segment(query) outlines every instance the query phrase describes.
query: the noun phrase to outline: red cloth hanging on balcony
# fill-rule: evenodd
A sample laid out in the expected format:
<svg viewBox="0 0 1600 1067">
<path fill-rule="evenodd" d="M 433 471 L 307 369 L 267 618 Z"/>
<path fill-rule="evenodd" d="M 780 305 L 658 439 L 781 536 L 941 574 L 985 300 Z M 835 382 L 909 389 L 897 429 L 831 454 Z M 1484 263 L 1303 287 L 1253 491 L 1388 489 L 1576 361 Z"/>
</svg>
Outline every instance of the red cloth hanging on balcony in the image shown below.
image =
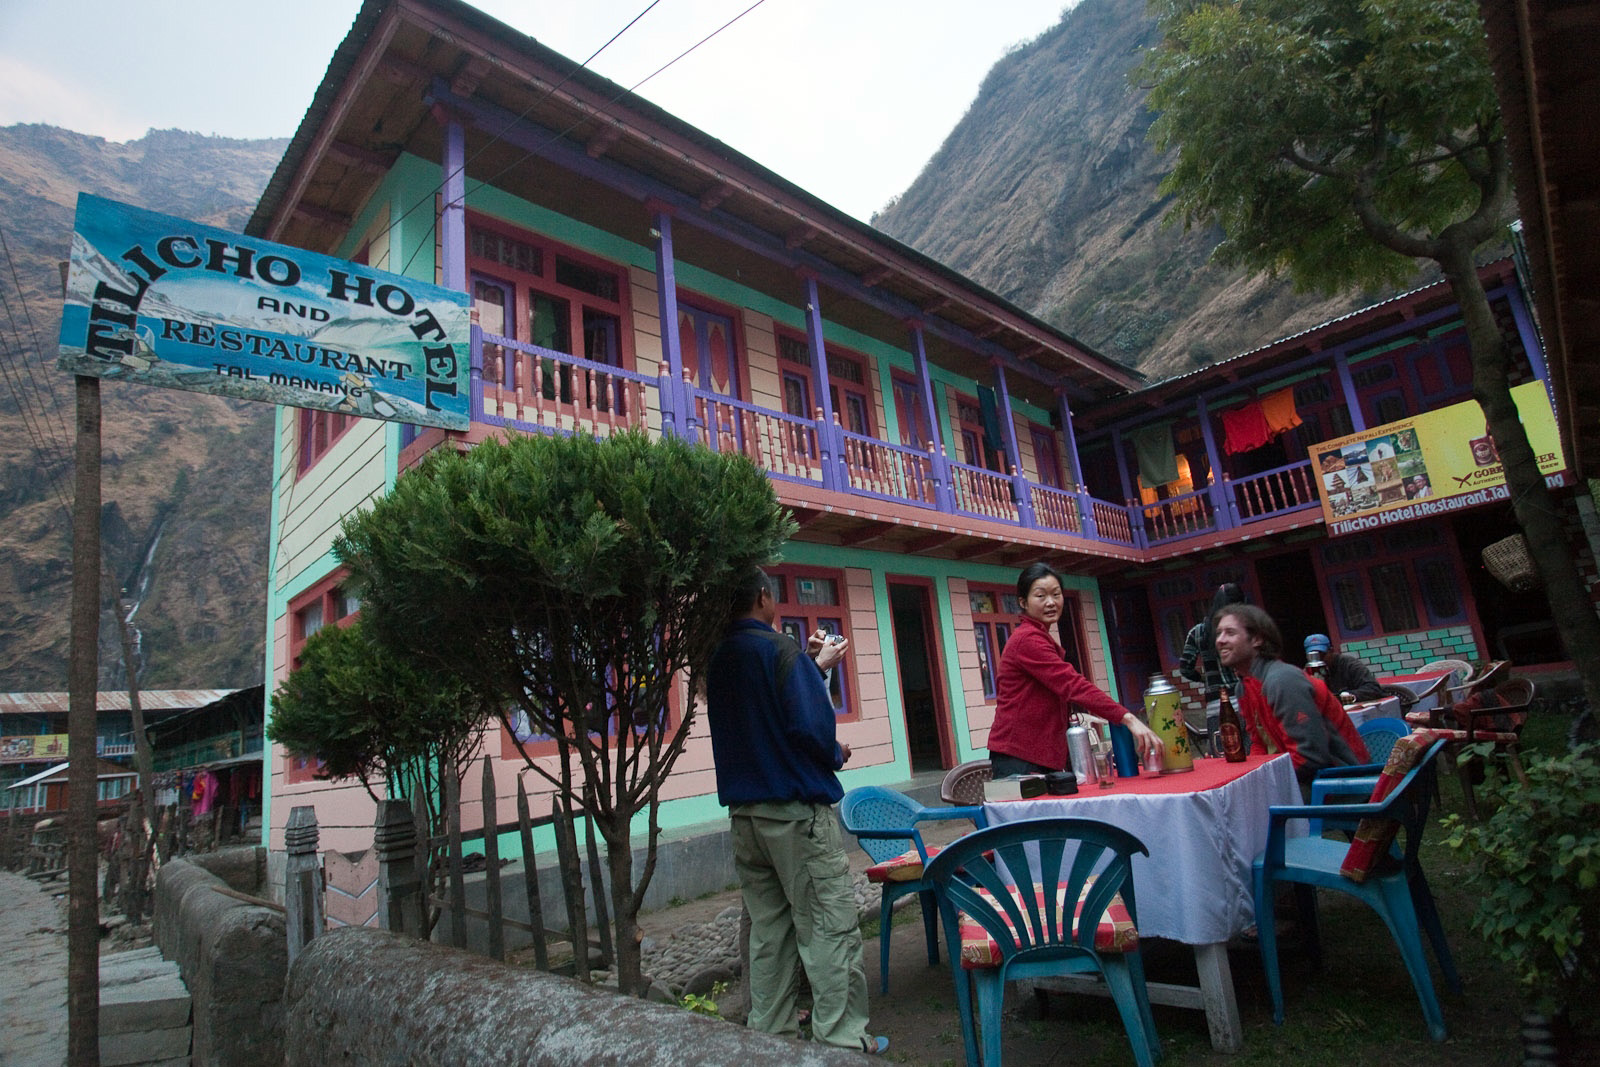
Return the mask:
<svg viewBox="0 0 1600 1067">
<path fill-rule="evenodd" d="M 1241 407 L 1219 413 L 1225 434 L 1224 449 L 1230 455 L 1251 451 L 1268 443 L 1273 436 L 1259 400 L 1252 399 Z"/>
</svg>

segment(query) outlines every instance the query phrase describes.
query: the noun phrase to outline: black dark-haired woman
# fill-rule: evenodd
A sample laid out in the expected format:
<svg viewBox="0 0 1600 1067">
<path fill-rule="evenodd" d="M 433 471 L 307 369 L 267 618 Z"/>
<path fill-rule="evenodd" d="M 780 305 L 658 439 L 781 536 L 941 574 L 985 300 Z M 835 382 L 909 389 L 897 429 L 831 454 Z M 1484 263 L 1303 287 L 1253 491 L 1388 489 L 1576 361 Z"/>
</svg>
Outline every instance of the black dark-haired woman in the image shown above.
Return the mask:
<svg viewBox="0 0 1600 1067">
<path fill-rule="evenodd" d="M 1055 630 L 1065 601 L 1060 575 L 1044 563 L 1033 563 L 1022 571 L 1016 586 L 1023 614 L 1001 653 L 998 672 L 996 712 L 987 740 L 994 777 L 1025 773 L 1045 773 L 1067 769 L 1069 758 L 1065 735 L 1073 704 L 1089 714 L 1129 727 L 1141 758 L 1151 749 L 1161 747 L 1160 739 L 1143 723 L 1067 663 Z"/>
</svg>

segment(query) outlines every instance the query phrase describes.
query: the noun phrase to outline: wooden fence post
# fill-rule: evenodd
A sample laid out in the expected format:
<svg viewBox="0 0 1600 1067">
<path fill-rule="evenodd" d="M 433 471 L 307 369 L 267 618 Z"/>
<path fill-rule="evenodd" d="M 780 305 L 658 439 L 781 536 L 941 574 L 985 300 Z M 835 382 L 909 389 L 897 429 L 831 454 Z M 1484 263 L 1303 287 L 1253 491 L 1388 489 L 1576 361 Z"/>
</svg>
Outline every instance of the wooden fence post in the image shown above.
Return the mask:
<svg viewBox="0 0 1600 1067">
<path fill-rule="evenodd" d="M 460 800 L 460 783 L 452 767 L 442 778 L 445 811 L 447 820 L 449 903 L 452 928 L 450 944 L 459 949 L 467 948 L 466 927 L 466 906 L 463 863 Z"/>
<path fill-rule="evenodd" d="M 529 919 L 537 969 L 548 972 L 549 964 L 536 859 L 533 844 L 532 829 L 529 804 L 525 785 L 519 773 L 518 780 L 517 811 L 519 833 L 524 863 L 524 873 Z"/>
<path fill-rule="evenodd" d="M 318 850 L 319 833 L 314 806 L 297 806 L 292 809 L 285 833 L 285 842 L 287 857 L 284 895 L 288 944 L 288 960 L 291 966 L 302 948 L 324 929 L 323 875 Z"/>
<path fill-rule="evenodd" d="M 481 789 L 485 875 L 485 888 L 488 934 L 488 952 L 491 958 L 503 961 L 505 957 L 500 865 L 498 855 L 498 826 L 496 785 L 490 756 L 485 754 L 482 765 Z"/>
<path fill-rule="evenodd" d="M 422 906 L 422 887 L 418 880 L 415 861 L 416 837 L 413 817 L 408 802 L 388 799 L 379 802 L 373 843 L 378 855 L 378 916 L 381 927 L 392 931 L 418 937 L 424 934 L 424 910 Z"/>
<path fill-rule="evenodd" d="M 578 854 L 570 804 L 565 796 L 552 797 L 552 810 L 561 878 L 568 916 L 568 934 L 573 953 L 574 977 L 586 983 L 590 980 L 587 919 L 583 896 L 581 861 Z"/>
</svg>

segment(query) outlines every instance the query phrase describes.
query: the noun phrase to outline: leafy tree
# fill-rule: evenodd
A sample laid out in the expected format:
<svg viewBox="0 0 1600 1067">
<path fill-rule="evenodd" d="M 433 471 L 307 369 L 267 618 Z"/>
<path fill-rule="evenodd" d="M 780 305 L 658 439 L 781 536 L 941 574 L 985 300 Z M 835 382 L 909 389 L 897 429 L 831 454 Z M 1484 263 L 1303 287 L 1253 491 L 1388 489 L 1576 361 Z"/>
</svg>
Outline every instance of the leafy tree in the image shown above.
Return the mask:
<svg viewBox="0 0 1600 1067">
<path fill-rule="evenodd" d="M 585 809 L 606 841 L 621 989 L 641 992 L 636 914 L 655 865 L 660 788 L 690 736 L 699 675 L 725 628 L 738 580 L 749 568 L 771 560 L 794 528 L 765 474 L 745 458 L 629 432 L 602 441 L 588 436 L 533 436 L 486 442 L 465 453 L 435 453 L 368 509 L 347 519 L 335 549 L 363 590 L 363 618 L 425 663 L 449 666 L 488 697 L 508 693 L 499 710 L 507 725 L 516 711 L 558 746 L 559 773 L 529 758 L 528 766 Z M 634 878 L 631 838 L 636 814 L 646 812 L 644 869 Z M 672 718 L 673 689 L 678 688 L 682 716 Z"/>
<path fill-rule="evenodd" d="M 1150 134 L 1161 150 L 1177 147 L 1176 165 L 1162 185 L 1186 225 L 1218 224 L 1226 235 L 1215 256 L 1222 264 L 1290 275 L 1302 290 L 1399 283 L 1412 275 L 1419 259 L 1437 263 L 1463 313 L 1473 366 L 1473 390 L 1498 450 L 1515 511 L 1544 584 L 1566 650 L 1581 671 L 1590 705 L 1600 706 L 1600 625 L 1509 390 L 1511 358 L 1475 269 L 1474 252 L 1502 234 L 1512 206 L 1508 161 L 1477 0 L 1151 0 L 1165 38 L 1135 72 L 1153 85 L 1147 103 L 1157 114 Z"/>
<path fill-rule="evenodd" d="M 458 785 L 486 724 L 494 718 L 480 694 L 463 683 L 456 672 L 416 659 L 379 640 L 363 614 L 346 627 L 325 626 L 305 641 L 298 666 L 275 691 L 266 735 L 291 752 L 323 760 L 322 776 L 332 779 L 357 778 L 376 801 L 375 782 L 386 781 L 395 797 L 423 798 L 431 837 L 442 838 L 447 830 L 442 805 L 444 775 L 453 775 Z M 439 857 L 429 856 L 434 877 L 443 877 Z"/>
</svg>

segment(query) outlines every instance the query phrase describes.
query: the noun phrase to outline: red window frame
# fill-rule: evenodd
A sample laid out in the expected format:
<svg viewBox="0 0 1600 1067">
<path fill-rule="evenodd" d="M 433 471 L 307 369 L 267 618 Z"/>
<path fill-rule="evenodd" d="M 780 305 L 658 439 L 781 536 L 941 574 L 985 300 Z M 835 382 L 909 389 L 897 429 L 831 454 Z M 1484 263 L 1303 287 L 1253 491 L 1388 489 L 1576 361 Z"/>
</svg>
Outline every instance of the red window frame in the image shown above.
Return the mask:
<svg viewBox="0 0 1600 1067">
<path fill-rule="evenodd" d="M 892 387 L 894 391 L 896 413 L 901 444 L 920 449 L 928 448 L 933 438 L 920 383 L 915 379 L 897 372 L 891 372 Z"/>
<path fill-rule="evenodd" d="M 968 582 L 969 607 L 973 623 L 975 644 L 979 662 L 978 667 L 986 701 L 992 703 L 996 700 L 999 661 L 1005 644 L 1022 614 L 1020 602 L 1014 587 L 978 582 Z"/>
<path fill-rule="evenodd" d="M 1009 472 L 1005 471 L 1004 441 L 996 442 L 998 449 L 991 449 L 986 445 L 980 405 L 976 396 L 952 392 L 956 407 L 956 416 L 959 451 L 959 462 L 1003 475 Z M 1003 410 L 1000 414 L 1002 419 L 1006 416 Z"/>
<path fill-rule="evenodd" d="M 517 226 L 475 213 L 469 213 L 467 271 L 475 293 L 478 282 L 501 288 L 511 298 L 504 310 L 504 336 L 526 343 L 535 343 L 530 315 L 534 295 L 566 303 L 565 354 L 634 370 L 630 282 L 626 269 L 620 265 Z M 599 357 L 588 353 L 588 312 L 617 320 L 613 351 Z M 598 294 L 561 279 L 562 270 L 570 272 L 594 271 L 610 276 L 616 292 L 614 299 Z M 508 364 L 504 361 L 486 361 L 484 372 L 488 380 L 503 384 Z M 494 257 L 485 254 L 491 243 L 498 251 Z"/>
<path fill-rule="evenodd" d="M 344 592 L 342 586 L 349 574 L 340 568 L 291 600 L 289 607 L 289 667 L 291 671 L 298 667 L 301 652 L 307 639 L 317 630 L 327 626 L 347 627 L 359 614 L 359 602 Z M 285 783 L 292 784 L 314 781 L 324 764 L 320 759 L 297 756 L 285 751 Z M 307 627 L 314 610 L 316 614 L 316 626 Z"/>
<path fill-rule="evenodd" d="M 849 595 L 844 572 L 838 569 L 795 565 L 782 565 L 765 568 L 767 573 L 777 587 L 778 628 L 796 639 L 801 648 L 805 648 L 808 635 L 819 629 L 851 638 Z M 838 722 L 851 722 L 860 720 L 860 700 L 852 641 L 843 659 L 828 675 L 828 689 Z M 835 603 L 827 604 L 801 602 L 803 582 L 828 581 L 834 583 Z"/>
<path fill-rule="evenodd" d="M 303 408 L 298 409 L 299 457 L 297 476 L 302 475 L 309 471 L 358 420 L 356 416 L 344 413 Z"/>
</svg>

